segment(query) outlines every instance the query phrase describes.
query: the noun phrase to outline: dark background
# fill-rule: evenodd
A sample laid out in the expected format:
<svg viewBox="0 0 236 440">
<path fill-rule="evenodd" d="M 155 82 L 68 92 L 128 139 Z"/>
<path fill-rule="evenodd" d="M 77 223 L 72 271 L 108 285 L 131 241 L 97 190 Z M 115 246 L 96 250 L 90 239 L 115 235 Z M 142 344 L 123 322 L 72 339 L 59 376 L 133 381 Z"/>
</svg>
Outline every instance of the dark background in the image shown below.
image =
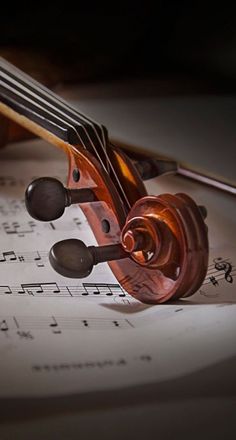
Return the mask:
<svg viewBox="0 0 236 440">
<path fill-rule="evenodd" d="M 2 9 L 0 19 L 0 48 L 5 56 L 5 52 L 14 49 L 22 59 L 35 57 L 36 65 L 44 62 L 41 57 L 58 72 L 59 77 L 66 81 L 93 81 L 131 76 L 190 77 L 195 81 L 207 84 L 211 87 L 230 90 L 235 89 L 236 71 L 235 51 L 236 47 L 236 24 L 235 7 L 228 2 L 199 2 L 167 0 L 154 2 L 146 1 L 139 6 L 138 2 L 112 3 L 112 7 L 97 2 L 95 6 L 89 2 L 82 2 L 44 5 L 34 2 L 29 5 L 23 2 L 17 6 Z"/>
</svg>

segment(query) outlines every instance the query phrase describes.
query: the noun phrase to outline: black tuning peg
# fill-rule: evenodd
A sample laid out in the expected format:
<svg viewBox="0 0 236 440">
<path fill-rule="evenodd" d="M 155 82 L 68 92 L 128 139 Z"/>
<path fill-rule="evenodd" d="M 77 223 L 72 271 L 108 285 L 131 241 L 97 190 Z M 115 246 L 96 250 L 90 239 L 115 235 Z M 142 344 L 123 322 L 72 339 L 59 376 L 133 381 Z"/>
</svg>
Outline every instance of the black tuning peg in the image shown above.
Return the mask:
<svg viewBox="0 0 236 440">
<path fill-rule="evenodd" d="M 93 266 L 99 263 L 113 260 L 117 260 L 129 257 L 129 253 L 124 250 L 121 244 L 108 245 L 102 246 L 91 246 L 87 247 L 81 240 L 75 239 L 69 239 L 55 243 L 51 249 L 49 255 L 49 259 L 52 266 L 59 274 L 71 278 L 85 278 L 91 273 Z"/>
<path fill-rule="evenodd" d="M 25 201 L 26 207 L 30 215 L 37 220 L 46 221 L 50 221 L 55 220 L 62 216 L 65 210 L 65 208 L 75 203 L 82 203 L 95 201 L 96 199 L 94 192 L 90 189 L 66 189 L 59 180 L 49 177 L 35 179 L 28 187 L 25 193 Z"/>
</svg>

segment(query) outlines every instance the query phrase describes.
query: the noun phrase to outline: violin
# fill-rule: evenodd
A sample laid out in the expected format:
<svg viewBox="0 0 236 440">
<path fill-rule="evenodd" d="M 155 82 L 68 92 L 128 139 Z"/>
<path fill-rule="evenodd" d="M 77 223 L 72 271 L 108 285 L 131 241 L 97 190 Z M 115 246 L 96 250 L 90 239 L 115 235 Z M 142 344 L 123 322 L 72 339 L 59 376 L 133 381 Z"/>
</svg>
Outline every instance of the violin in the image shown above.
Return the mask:
<svg viewBox="0 0 236 440">
<path fill-rule="evenodd" d="M 4 144 L 33 136 L 37 136 L 63 150 L 68 157 L 69 167 L 67 188 L 61 182 L 51 177 L 42 177 L 31 182 L 25 192 L 25 201 L 27 210 L 33 218 L 44 222 L 56 220 L 63 215 L 65 208 L 77 203 L 85 215 L 97 241 L 97 246 L 86 246 L 79 238 L 60 241 L 54 244 L 49 251 L 49 259 L 52 266 L 60 275 L 72 278 L 83 278 L 89 275 L 96 264 L 107 262 L 120 284 L 130 295 L 144 303 L 155 304 L 192 295 L 199 289 L 206 275 L 208 262 L 208 234 L 205 222 L 206 210 L 198 205 L 188 195 L 180 193 L 174 194 L 148 195 L 143 180 L 152 175 L 152 160 L 134 161 L 124 151 L 111 144 L 107 130 L 104 126 L 82 113 L 46 87 L 0 57 L 0 143 Z"/>
</svg>

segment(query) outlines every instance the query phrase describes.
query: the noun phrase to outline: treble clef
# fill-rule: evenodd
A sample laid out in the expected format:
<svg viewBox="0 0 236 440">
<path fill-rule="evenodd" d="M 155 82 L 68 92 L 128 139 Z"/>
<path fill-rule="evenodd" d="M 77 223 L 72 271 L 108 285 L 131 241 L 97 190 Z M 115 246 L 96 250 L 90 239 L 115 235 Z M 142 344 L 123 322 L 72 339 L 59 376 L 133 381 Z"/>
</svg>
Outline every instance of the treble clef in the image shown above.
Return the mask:
<svg viewBox="0 0 236 440">
<path fill-rule="evenodd" d="M 220 257 L 213 260 L 213 261 L 215 264 L 215 269 L 219 271 L 223 271 L 225 272 L 224 277 L 227 282 L 232 283 L 233 283 L 233 278 L 231 274 L 232 270 L 232 265 L 228 262 L 224 260 Z"/>
</svg>

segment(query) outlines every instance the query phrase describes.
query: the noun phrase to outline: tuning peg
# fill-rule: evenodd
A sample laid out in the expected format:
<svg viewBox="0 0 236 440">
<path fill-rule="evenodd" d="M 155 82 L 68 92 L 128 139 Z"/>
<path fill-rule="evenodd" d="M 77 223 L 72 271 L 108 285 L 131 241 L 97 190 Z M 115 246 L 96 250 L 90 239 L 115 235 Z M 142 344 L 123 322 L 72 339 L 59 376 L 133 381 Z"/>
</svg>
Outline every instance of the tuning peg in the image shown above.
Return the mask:
<svg viewBox="0 0 236 440">
<path fill-rule="evenodd" d="M 71 189 L 65 188 L 59 180 L 49 177 L 35 179 L 28 187 L 25 193 L 25 201 L 26 207 L 30 215 L 37 220 L 46 221 L 50 221 L 55 220 L 62 216 L 65 210 L 65 208 L 75 203 L 82 203 L 95 201 L 96 197 L 94 193 L 91 189 Z"/>
<path fill-rule="evenodd" d="M 87 247 L 81 240 L 75 239 L 68 239 L 60 241 L 53 245 L 49 253 L 49 260 L 53 268 L 61 275 L 71 278 L 85 278 L 91 273 L 93 266 L 99 263 L 104 262 L 121 259 L 129 257 L 129 255 L 123 248 L 121 244 L 108 245 L 102 246 L 91 246 Z"/>
</svg>

